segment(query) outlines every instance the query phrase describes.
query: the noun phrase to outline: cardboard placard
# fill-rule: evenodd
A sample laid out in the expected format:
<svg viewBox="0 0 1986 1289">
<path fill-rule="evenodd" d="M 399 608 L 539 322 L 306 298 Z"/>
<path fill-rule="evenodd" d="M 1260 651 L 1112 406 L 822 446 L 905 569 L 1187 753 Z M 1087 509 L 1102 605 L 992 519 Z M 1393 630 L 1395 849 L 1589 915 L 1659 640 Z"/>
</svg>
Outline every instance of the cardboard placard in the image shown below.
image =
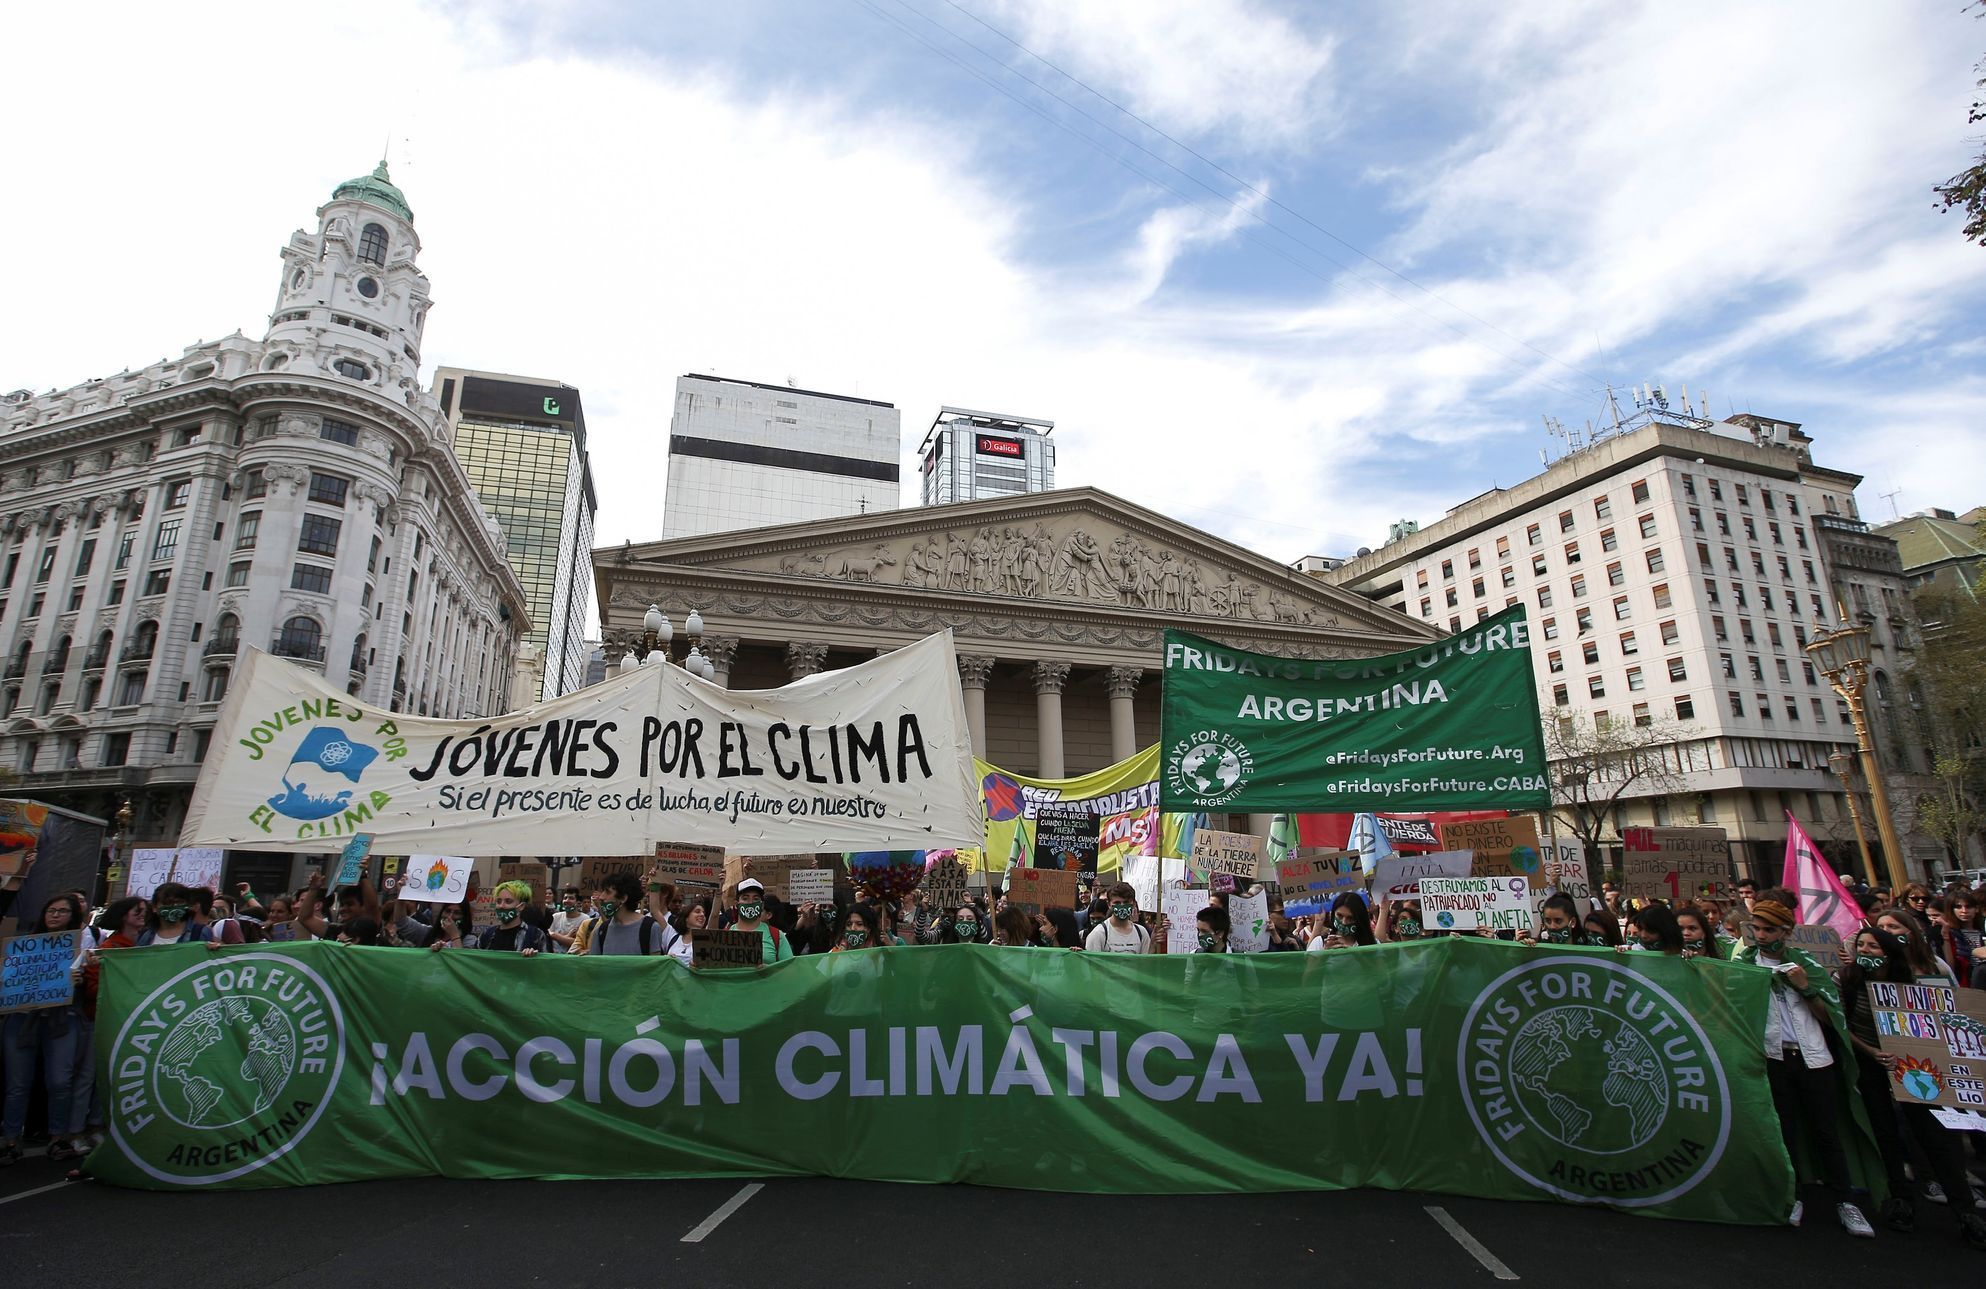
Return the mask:
<svg viewBox="0 0 1986 1289">
<path fill-rule="evenodd" d="M 761 931 L 745 931 L 705 929 L 690 931 L 692 966 L 697 969 L 714 968 L 757 967 L 763 965 L 764 937 Z"/>
<path fill-rule="evenodd" d="M 1466 850 L 1473 852 L 1472 876 L 1487 877 L 1522 875 L 1533 887 L 1544 884 L 1544 867 L 1535 822 L 1526 815 L 1499 819 L 1441 822 L 1438 827 L 1443 851 Z"/>
<path fill-rule="evenodd" d="M 546 890 L 549 882 L 549 871 L 544 864 L 534 861 L 503 862 L 499 867 L 498 882 L 520 880 L 526 882 L 531 891 L 531 903 L 541 908 L 545 905 Z"/>
<path fill-rule="evenodd" d="M 1177 954 L 1192 953 L 1198 948 L 1196 923 L 1197 915 L 1210 904 L 1210 891 L 1204 888 L 1193 888 L 1181 886 L 1168 886 L 1162 894 L 1162 910 L 1166 919 L 1167 933 L 1166 952 Z"/>
<path fill-rule="evenodd" d="M 424 855 L 409 856 L 406 879 L 396 894 L 397 899 L 434 903 L 460 903 L 466 896 L 473 879 L 474 860 L 468 857 Z"/>
<path fill-rule="evenodd" d="M 832 868 L 803 868 L 793 870 L 787 874 L 788 900 L 795 905 L 816 904 L 831 904 L 834 900 L 835 874 Z"/>
<path fill-rule="evenodd" d="M 1584 846 L 1578 838 L 1559 838 L 1547 852 L 1547 881 L 1559 892 L 1579 901 L 1590 903 L 1592 896 Z"/>
<path fill-rule="evenodd" d="M 191 888 L 205 887 L 218 890 L 222 875 L 224 853 L 223 849 L 207 847 L 177 849 L 168 848 L 141 848 L 131 851 L 128 868 L 128 880 L 124 893 L 150 899 L 159 885 L 169 880 Z"/>
<path fill-rule="evenodd" d="M 790 875 L 797 871 L 814 869 L 820 861 L 815 852 L 752 856 L 746 862 L 746 870 L 751 876 L 760 880 L 769 893 L 788 903 L 796 902 L 790 894 Z"/>
<path fill-rule="evenodd" d="M 1205 874 L 1227 874 L 1245 881 L 1255 881 L 1260 874 L 1264 845 L 1263 839 L 1252 834 L 1224 832 L 1202 828 L 1195 830 L 1192 857 L 1193 868 Z"/>
<path fill-rule="evenodd" d="M 1276 864 L 1276 881 L 1282 893 L 1285 914 L 1295 917 L 1320 912 L 1342 891 L 1358 889 L 1364 885 L 1365 875 L 1359 866 L 1360 852 L 1322 849 L 1297 850 L 1294 858 Z"/>
<path fill-rule="evenodd" d="M 935 913 L 954 910 L 965 902 L 970 874 L 965 864 L 955 860 L 934 862 L 928 870 L 920 886 L 925 896 L 925 902 Z"/>
<path fill-rule="evenodd" d="M 1702 897 L 1726 900 L 1738 899 L 1735 874 L 1725 829 L 1713 827 L 1676 828 L 1666 827 L 1632 827 L 1623 831 L 1622 894 L 1627 898 L 1677 901 Z"/>
<path fill-rule="evenodd" d="M 1375 869 L 1372 892 L 1376 901 L 1419 899 L 1419 880 L 1429 877 L 1462 878 L 1472 875 L 1473 851 L 1457 850 L 1410 856 L 1396 854 L 1379 862 Z"/>
<path fill-rule="evenodd" d="M 1881 1049 L 1900 1058 L 1891 1074 L 1891 1092 L 1898 1105 L 1939 1106 L 1973 1109 L 1986 1108 L 1986 994 L 1949 985 L 1902 985 L 1872 982 L 1865 987 Z"/>
<path fill-rule="evenodd" d="M 1082 805 L 1043 802 L 1037 808 L 1032 864 L 1034 868 L 1094 874 L 1097 870 L 1101 819 Z"/>
<path fill-rule="evenodd" d="M 73 929 L 60 932 L 21 935 L 0 940 L 0 1014 L 64 1006 L 73 1000 L 73 983 L 70 971 L 78 952 L 79 931 Z M 32 1056 L 18 1053 L 10 1054 L 17 1059 L 32 1060 Z"/>
<path fill-rule="evenodd" d="M 1009 870 L 1006 891 L 1007 902 L 1033 915 L 1051 908 L 1075 909 L 1078 873 L 1072 871 L 1017 868 Z"/>
<path fill-rule="evenodd" d="M 1485 929 L 1496 931 L 1536 930 L 1529 880 L 1521 874 L 1489 877 L 1444 878 L 1426 877 L 1419 882 L 1423 926 L 1430 931 Z"/>
<path fill-rule="evenodd" d="M 649 869 L 655 862 L 653 858 L 638 856 L 600 856 L 583 859 L 579 869 L 578 886 L 582 897 L 588 896 L 609 878 L 623 874 L 632 875 L 638 882 L 643 880 Z"/>
<path fill-rule="evenodd" d="M 693 885 L 715 889 L 724 883 L 725 855 L 721 847 L 671 843 L 656 846 L 653 865 L 661 882 L 674 885 Z"/>
<path fill-rule="evenodd" d="M 1801 924 L 1795 926 L 1788 934 L 1786 942 L 1812 955 L 1825 968 L 1832 968 L 1839 962 L 1844 943 L 1838 932 L 1826 924 Z"/>
</svg>

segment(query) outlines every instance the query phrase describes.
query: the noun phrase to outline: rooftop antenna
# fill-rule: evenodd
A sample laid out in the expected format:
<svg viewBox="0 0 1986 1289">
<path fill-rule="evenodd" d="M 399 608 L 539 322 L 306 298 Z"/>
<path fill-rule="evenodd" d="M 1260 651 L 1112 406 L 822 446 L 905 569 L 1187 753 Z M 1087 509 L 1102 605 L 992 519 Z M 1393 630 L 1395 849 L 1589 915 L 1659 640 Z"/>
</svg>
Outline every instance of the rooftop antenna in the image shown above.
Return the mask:
<svg viewBox="0 0 1986 1289">
<path fill-rule="evenodd" d="M 1901 493 L 1902 489 L 1896 489 L 1879 495 L 1889 501 L 1892 509 L 1893 520 L 1901 518 L 1895 499 Z"/>
</svg>

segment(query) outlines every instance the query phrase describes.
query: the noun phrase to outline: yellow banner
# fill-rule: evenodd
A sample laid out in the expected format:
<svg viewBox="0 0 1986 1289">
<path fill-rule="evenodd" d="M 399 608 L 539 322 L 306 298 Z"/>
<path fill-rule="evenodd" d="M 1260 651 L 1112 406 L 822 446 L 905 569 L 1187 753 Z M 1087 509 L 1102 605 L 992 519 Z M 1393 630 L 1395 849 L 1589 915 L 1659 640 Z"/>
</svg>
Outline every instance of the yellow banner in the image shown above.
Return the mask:
<svg viewBox="0 0 1986 1289">
<path fill-rule="evenodd" d="M 976 870 L 1003 871 L 1013 863 L 1032 865 L 1037 813 L 1043 805 L 1093 815 L 1099 822 L 1098 874 L 1117 873 L 1126 855 L 1142 854 L 1158 801 L 1159 747 L 1155 744 L 1129 758 L 1087 775 L 1062 779 L 1040 779 L 1023 776 L 975 759 L 985 817 L 986 846 L 978 853 L 959 852 Z M 1162 835 L 1152 852 L 1176 856 L 1183 816 L 1163 816 Z"/>
</svg>

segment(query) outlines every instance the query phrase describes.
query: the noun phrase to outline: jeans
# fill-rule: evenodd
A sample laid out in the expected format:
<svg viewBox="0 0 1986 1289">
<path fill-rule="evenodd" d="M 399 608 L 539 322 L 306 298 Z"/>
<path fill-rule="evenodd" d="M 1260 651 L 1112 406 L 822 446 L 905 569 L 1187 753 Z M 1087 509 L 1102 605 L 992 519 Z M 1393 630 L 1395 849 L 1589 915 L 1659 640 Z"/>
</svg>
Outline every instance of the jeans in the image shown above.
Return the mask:
<svg viewBox="0 0 1986 1289">
<path fill-rule="evenodd" d="M 1838 1070 L 1834 1065 L 1810 1070 L 1795 1049 L 1778 1060 L 1767 1059 L 1769 1087 L 1788 1154 L 1796 1162 L 1799 1157 L 1797 1144 L 1804 1128 L 1823 1182 L 1837 1203 L 1851 1199 L 1851 1184 L 1845 1149 L 1838 1132 L 1836 1115 L 1842 1104 Z"/>
<path fill-rule="evenodd" d="M 94 1022 L 78 1013 L 72 1019 L 71 1027 L 74 1038 L 69 1074 L 71 1101 L 68 1130 L 69 1136 L 79 1136 L 91 1128 L 93 1119 L 98 1127 L 104 1122 L 96 1102 L 96 1088 Z"/>
<path fill-rule="evenodd" d="M 68 1136 L 74 1107 L 73 1093 L 78 1033 L 85 1026 L 80 1011 L 73 1007 L 9 1014 L 0 1030 L 0 1047 L 4 1048 L 6 1079 L 4 1109 L 0 1109 L 0 1140 L 16 1142 L 22 1137 L 29 1099 L 37 1069 L 42 1071 L 47 1093 L 48 1125 L 51 1138 Z"/>
</svg>

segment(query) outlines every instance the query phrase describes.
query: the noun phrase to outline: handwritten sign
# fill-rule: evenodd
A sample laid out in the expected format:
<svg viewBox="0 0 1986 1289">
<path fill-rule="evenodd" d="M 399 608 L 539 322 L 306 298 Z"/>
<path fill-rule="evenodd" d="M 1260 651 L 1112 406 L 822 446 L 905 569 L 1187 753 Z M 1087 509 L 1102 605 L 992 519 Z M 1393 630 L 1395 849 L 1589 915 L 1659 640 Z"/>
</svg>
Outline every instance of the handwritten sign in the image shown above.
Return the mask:
<svg viewBox="0 0 1986 1289">
<path fill-rule="evenodd" d="M 468 857 L 427 855 L 408 856 L 406 877 L 397 893 L 397 899 L 433 903 L 460 903 L 466 896 L 473 880 L 474 860 Z"/>
<path fill-rule="evenodd" d="M 1358 889 L 1363 885 L 1365 876 L 1359 867 L 1359 852 L 1332 850 L 1299 850 L 1294 858 L 1276 864 L 1276 879 L 1283 895 L 1285 912 L 1291 916 L 1303 916 L 1320 912 L 1342 891 Z"/>
<path fill-rule="evenodd" d="M 803 868 L 793 870 L 786 875 L 786 883 L 789 901 L 795 905 L 832 903 L 834 899 L 835 873 L 831 868 Z"/>
<path fill-rule="evenodd" d="M 1737 899 L 1735 876 L 1726 833 L 1722 828 L 1631 827 L 1623 831 L 1622 894 L 1628 898 L 1666 900 L 1672 902 L 1704 896 L 1721 900 Z"/>
<path fill-rule="evenodd" d="M 78 952 L 79 931 L 70 930 L 10 937 L 0 941 L 0 1014 L 67 1005 L 73 998 L 73 985 L 70 971 Z"/>
<path fill-rule="evenodd" d="M 1578 838 L 1558 838 L 1547 855 L 1547 881 L 1558 891 L 1589 907 L 1592 898 L 1584 845 Z"/>
<path fill-rule="evenodd" d="M 1444 822 L 1438 826 L 1443 851 L 1468 850 L 1473 852 L 1472 876 L 1485 877 L 1522 875 L 1533 886 L 1544 884 L 1543 862 L 1534 821 L 1525 815 L 1499 819 Z"/>
<path fill-rule="evenodd" d="M 1009 869 L 1006 896 L 1009 904 L 1020 907 L 1031 914 L 1054 908 L 1071 909 L 1075 907 L 1078 874 L 1073 871 L 1030 868 Z"/>
<path fill-rule="evenodd" d="M 550 873 L 544 864 L 536 862 L 505 862 L 499 865 L 498 877 L 499 883 L 515 880 L 525 881 L 531 890 L 530 903 L 543 907 Z"/>
<path fill-rule="evenodd" d="M 1177 886 L 1167 886 L 1162 895 L 1162 909 L 1167 925 L 1167 941 L 1166 952 L 1174 954 L 1192 953 L 1198 948 L 1196 919 L 1199 913 L 1208 906 L 1210 893 L 1208 889 Z"/>
<path fill-rule="evenodd" d="M 725 874 L 725 855 L 722 847 L 671 843 L 657 846 L 653 863 L 661 882 L 678 885 L 693 885 L 715 888 L 722 884 Z"/>
<path fill-rule="evenodd" d="M 1492 877 L 1424 878 L 1419 881 L 1423 926 L 1431 931 L 1487 929 L 1494 931 L 1535 930 L 1535 921 L 1528 879 L 1519 874 Z"/>
<path fill-rule="evenodd" d="M 652 858 L 640 856 L 597 856 L 583 859 L 579 872 L 579 888 L 584 896 L 599 888 L 609 878 L 624 874 L 629 875 L 640 881 L 654 862 Z"/>
<path fill-rule="evenodd" d="M 1379 862 L 1375 869 L 1372 891 L 1377 900 L 1419 899 L 1419 881 L 1428 877 L 1460 878 L 1472 876 L 1473 851 L 1455 850 L 1412 856 L 1397 854 Z"/>
<path fill-rule="evenodd" d="M 1842 938 L 1832 927 L 1824 924 L 1801 924 L 1792 928 L 1787 937 L 1787 942 L 1814 956 L 1825 967 L 1831 967 L 1839 961 L 1843 948 Z"/>
<path fill-rule="evenodd" d="M 763 964 L 764 938 L 762 931 L 708 930 L 690 931 L 692 966 L 696 969 L 757 967 Z"/>
<path fill-rule="evenodd" d="M 1945 985 L 1902 985 L 1876 982 L 1866 985 L 1873 1020 L 1882 1050 L 1899 1058 L 1891 1074 L 1891 1092 L 1898 1105 L 1939 1106 L 1973 1109 L 1986 1108 L 1986 994 Z"/>
<path fill-rule="evenodd" d="M 1233 895 L 1228 902 L 1230 922 L 1229 943 L 1230 951 L 1237 953 L 1264 953 L 1269 949 L 1268 898 L 1266 891 L 1257 890 L 1253 895 Z"/>
<path fill-rule="evenodd" d="M 964 863 L 954 860 L 938 860 L 929 867 L 921 885 L 926 904 L 936 912 L 950 912 L 965 902 L 968 887 L 969 871 Z"/>
<path fill-rule="evenodd" d="M 219 848 L 141 848 L 133 850 L 130 857 L 128 882 L 124 894 L 150 899 L 159 885 L 169 880 L 193 888 L 218 889 L 222 875 L 224 852 Z"/>
<path fill-rule="evenodd" d="M 1032 865 L 1037 868 L 1056 869 L 1093 874 L 1097 871 L 1101 819 L 1085 806 L 1077 804 L 1040 803 L 1037 809 Z"/>
<path fill-rule="evenodd" d="M 1259 874 L 1264 847 L 1263 839 L 1252 834 L 1224 832 L 1201 828 L 1194 832 L 1192 863 L 1195 869 L 1208 875 L 1225 874 L 1246 882 L 1255 880 Z"/>
</svg>

